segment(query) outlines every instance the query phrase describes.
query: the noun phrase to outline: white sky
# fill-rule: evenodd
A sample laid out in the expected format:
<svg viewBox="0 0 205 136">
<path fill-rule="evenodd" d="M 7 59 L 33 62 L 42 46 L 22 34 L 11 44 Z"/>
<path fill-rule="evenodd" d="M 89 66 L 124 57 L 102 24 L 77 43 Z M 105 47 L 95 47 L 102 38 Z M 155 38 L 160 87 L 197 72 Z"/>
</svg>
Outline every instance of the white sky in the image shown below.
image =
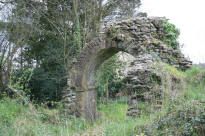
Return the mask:
<svg viewBox="0 0 205 136">
<path fill-rule="evenodd" d="M 180 30 L 181 34 L 179 40 L 181 44 L 185 44 L 182 50 L 184 52 L 185 56 L 187 56 L 195 63 L 205 63 L 205 0 L 142 0 L 142 5 L 141 10 L 148 13 L 149 16 L 164 16 L 169 19 L 171 23 L 175 24 Z"/>
</svg>

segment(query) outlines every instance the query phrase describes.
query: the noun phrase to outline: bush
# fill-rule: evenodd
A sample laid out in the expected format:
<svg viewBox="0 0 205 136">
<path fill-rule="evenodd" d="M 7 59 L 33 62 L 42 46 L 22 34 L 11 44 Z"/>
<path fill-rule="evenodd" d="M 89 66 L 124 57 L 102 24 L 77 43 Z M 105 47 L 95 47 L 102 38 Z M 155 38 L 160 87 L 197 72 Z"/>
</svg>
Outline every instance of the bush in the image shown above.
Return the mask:
<svg viewBox="0 0 205 136">
<path fill-rule="evenodd" d="M 205 132 L 205 103 L 201 103 L 198 101 L 170 101 L 170 102 L 167 106 L 166 111 L 164 115 L 160 115 L 153 120 L 152 123 L 146 124 L 142 126 L 137 126 L 136 129 L 136 133 L 143 133 L 147 135 L 148 136 L 154 136 L 171 135 L 182 136 L 180 135 L 186 136 L 190 136 L 197 135 L 202 136 Z"/>
<path fill-rule="evenodd" d="M 142 125 L 137 125 L 135 131 L 136 134 L 144 134 L 148 136 L 154 136 L 152 135 L 159 136 L 165 135 L 188 136 L 203 136 L 205 133 L 205 92 L 204 88 L 205 84 L 204 80 L 205 74 L 205 69 L 200 67 L 194 67 L 185 72 L 181 72 L 177 71 L 171 67 L 166 67 L 167 70 L 177 77 L 183 77 L 185 78 L 187 83 L 186 87 L 186 91 L 184 92 L 184 96 L 179 97 L 175 99 L 167 99 L 166 102 L 161 110 L 162 114 L 157 115 L 153 120 L 150 120 L 148 124 Z"/>
<path fill-rule="evenodd" d="M 12 82 L 12 87 L 26 94 L 30 99 L 35 101 L 37 103 L 44 102 L 57 101 L 61 100 L 61 92 L 63 88 L 66 84 L 66 79 L 61 77 L 64 77 L 65 72 L 62 69 L 58 68 L 52 71 L 45 71 L 45 69 L 43 68 L 38 68 L 32 69 L 28 68 L 26 69 L 21 69 L 13 73 Z"/>
<path fill-rule="evenodd" d="M 162 40 L 166 44 L 170 46 L 175 49 L 178 49 L 179 47 L 178 36 L 179 38 L 180 33 L 179 29 L 177 29 L 175 25 L 168 22 L 168 20 L 165 20 L 163 26 L 165 35 L 162 36 L 160 40 Z"/>
</svg>

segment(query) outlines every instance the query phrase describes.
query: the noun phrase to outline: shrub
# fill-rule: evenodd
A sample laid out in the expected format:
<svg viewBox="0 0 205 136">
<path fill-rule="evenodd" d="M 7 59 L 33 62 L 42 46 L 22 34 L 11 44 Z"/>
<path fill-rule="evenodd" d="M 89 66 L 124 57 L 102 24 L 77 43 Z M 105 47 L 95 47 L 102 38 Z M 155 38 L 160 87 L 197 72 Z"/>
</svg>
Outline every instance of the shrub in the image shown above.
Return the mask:
<svg viewBox="0 0 205 136">
<path fill-rule="evenodd" d="M 137 133 L 144 133 L 148 136 L 153 136 L 153 135 L 157 136 L 166 135 L 174 135 L 178 136 L 181 135 L 186 136 L 201 135 L 205 133 L 205 104 L 198 101 L 170 101 L 169 105 L 166 110 L 166 114 L 158 116 L 150 125 L 150 123 L 142 126 L 137 126 L 136 129 Z"/>
<path fill-rule="evenodd" d="M 161 40 L 167 44 L 168 45 L 175 49 L 178 49 L 179 47 L 178 36 L 179 38 L 180 33 L 179 29 L 177 29 L 175 25 L 168 22 L 168 20 L 165 20 L 163 24 L 163 28 L 164 28 L 163 30 L 165 34 L 165 35 L 162 36 L 160 40 Z"/>
<path fill-rule="evenodd" d="M 64 71 L 61 69 L 60 68 L 52 71 L 45 71 L 45 69 L 40 67 L 40 68 L 31 69 L 29 68 L 21 69 L 13 73 L 12 78 L 12 84 L 11 82 L 12 87 L 18 90 L 18 91 L 22 91 L 22 93 L 25 93 L 31 100 L 35 100 L 36 103 L 45 102 L 55 101 L 59 101 L 61 98 L 61 92 L 63 88 L 66 84 L 66 79 L 64 78 L 62 78 L 64 74 Z"/>
</svg>

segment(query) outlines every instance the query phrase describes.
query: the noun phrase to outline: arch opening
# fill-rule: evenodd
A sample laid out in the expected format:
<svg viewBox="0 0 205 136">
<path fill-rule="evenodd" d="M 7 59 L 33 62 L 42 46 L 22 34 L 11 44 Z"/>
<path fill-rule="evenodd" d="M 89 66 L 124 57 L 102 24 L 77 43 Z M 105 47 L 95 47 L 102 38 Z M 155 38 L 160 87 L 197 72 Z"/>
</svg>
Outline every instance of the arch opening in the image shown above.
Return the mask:
<svg viewBox="0 0 205 136">
<path fill-rule="evenodd" d="M 103 49 L 99 51 L 95 57 L 91 60 L 90 59 L 90 63 L 89 63 L 87 68 L 84 74 L 83 80 L 84 78 L 86 81 L 85 83 L 87 87 L 87 89 L 92 88 L 96 88 L 95 81 L 94 79 L 98 69 L 99 69 L 100 65 L 104 63 L 103 62 L 107 60 L 119 52 L 122 51 L 121 49 L 113 47 L 111 47 L 107 49 Z"/>
<path fill-rule="evenodd" d="M 127 81 L 126 78 L 131 67 L 130 66 L 131 62 L 133 62 L 136 58 L 133 56 L 125 52 L 121 51 L 119 52 L 103 62 L 100 67 L 99 67 L 95 76 L 95 83 L 97 87 L 98 99 L 99 104 L 106 102 L 104 103 L 106 103 L 111 100 L 117 100 L 117 102 L 119 98 L 125 98 L 124 101 L 129 93 L 127 90 L 126 85 Z"/>
</svg>

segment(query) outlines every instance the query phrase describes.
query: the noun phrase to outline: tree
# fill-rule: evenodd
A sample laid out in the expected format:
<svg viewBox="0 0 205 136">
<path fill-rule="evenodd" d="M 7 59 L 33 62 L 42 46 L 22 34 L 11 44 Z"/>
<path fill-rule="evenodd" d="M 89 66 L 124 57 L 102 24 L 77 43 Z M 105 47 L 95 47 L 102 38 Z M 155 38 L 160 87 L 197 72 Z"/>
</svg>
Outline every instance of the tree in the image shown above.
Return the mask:
<svg viewBox="0 0 205 136">
<path fill-rule="evenodd" d="M 18 52 L 21 47 L 23 40 L 24 37 L 23 36 L 16 39 L 16 43 L 14 44 L 12 41 L 17 37 L 10 37 L 9 32 L 12 29 L 19 29 L 18 27 L 10 26 L 9 25 L 9 29 L 7 25 L 9 24 L 5 23 L 7 24 L 4 24 L 4 30 L 3 28 L 0 32 L 0 97 L 3 91 L 4 92 L 8 89 L 8 85 L 10 78 L 11 73 L 13 68 L 12 67 L 17 64 L 13 64 L 15 56 L 17 52 Z M 8 41 L 10 40 L 11 42 Z"/>
<path fill-rule="evenodd" d="M 20 71 L 29 68 L 33 69 L 34 72 L 31 85 L 30 87 L 35 87 L 34 83 L 38 84 L 39 78 L 40 76 L 46 84 L 41 84 L 38 89 L 36 88 L 31 89 L 33 94 L 37 90 L 40 92 L 36 92 L 35 98 L 40 97 L 38 94 L 45 92 L 47 87 L 55 84 L 58 92 L 60 92 L 65 84 L 66 78 L 66 74 L 69 70 L 69 66 L 79 53 L 82 47 L 94 37 L 98 35 L 101 29 L 105 23 L 115 19 L 128 17 L 133 15 L 135 10 L 140 4 L 140 0 L 110 0 L 106 1 L 100 0 L 86 0 L 88 1 L 76 0 L 71 1 L 69 0 L 0 0 L 0 2 L 5 7 L 9 7 L 11 10 L 5 14 L 8 14 L 5 19 L 0 22 L 1 26 L 0 31 L 5 31 L 8 35 L 7 41 L 13 47 L 17 46 L 19 51 L 14 53 L 16 57 L 11 59 L 13 64 L 14 60 L 16 64 L 20 65 L 20 68 L 15 67 L 16 71 L 15 70 L 16 75 Z M 48 89 L 51 90 L 56 92 L 56 89 Z M 60 80 L 59 84 L 54 82 Z M 54 100 L 60 99 L 58 98 Z"/>
</svg>

